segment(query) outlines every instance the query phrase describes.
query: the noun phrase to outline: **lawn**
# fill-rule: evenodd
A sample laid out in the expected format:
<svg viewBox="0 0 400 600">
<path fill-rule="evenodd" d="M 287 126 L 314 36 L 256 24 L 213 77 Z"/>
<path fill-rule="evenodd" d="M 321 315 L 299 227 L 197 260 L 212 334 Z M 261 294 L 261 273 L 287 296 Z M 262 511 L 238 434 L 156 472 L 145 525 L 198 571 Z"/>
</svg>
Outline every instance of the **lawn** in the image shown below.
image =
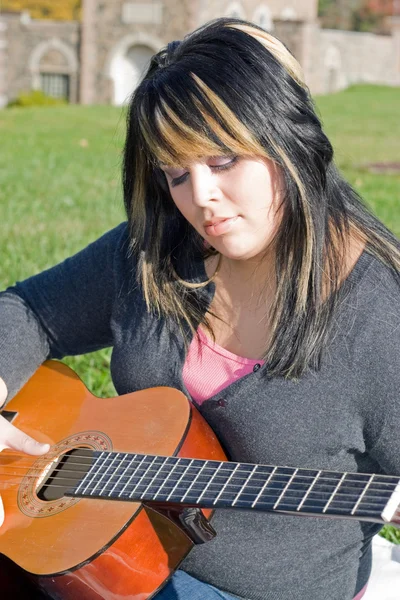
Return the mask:
<svg viewBox="0 0 400 600">
<path fill-rule="evenodd" d="M 125 126 L 124 109 L 105 106 L 58 106 L 41 108 L 7 109 L 0 112 L 0 130 L 2 151 L 0 155 L 0 289 L 52 265 L 75 252 L 124 219 L 120 172 Z M 364 85 L 351 87 L 345 91 L 315 99 L 325 129 L 335 148 L 336 161 L 345 176 L 387 226 L 400 237 L 400 174 L 371 174 L 366 167 L 367 163 L 386 162 L 400 162 L 400 88 Z M 115 393 L 109 375 L 110 349 L 80 357 L 69 358 L 64 360 L 77 371 L 90 389 L 99 396 L 109 396 Z M 386 529 L 386 536 L 394 536 L 392 529 Z"/>
</svg>

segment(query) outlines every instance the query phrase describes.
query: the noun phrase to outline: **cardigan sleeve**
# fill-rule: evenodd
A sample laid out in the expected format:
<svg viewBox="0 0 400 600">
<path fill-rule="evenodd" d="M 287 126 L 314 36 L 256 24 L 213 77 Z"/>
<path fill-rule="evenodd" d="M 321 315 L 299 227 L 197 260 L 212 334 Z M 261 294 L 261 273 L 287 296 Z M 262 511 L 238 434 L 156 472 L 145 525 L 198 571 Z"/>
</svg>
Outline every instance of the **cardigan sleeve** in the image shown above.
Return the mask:
<svg viewBox="0 0 400 600">
<path fill-rule="evenodd" d="M 399 276 L 395 277 L 387 268 L 370 269 L 368 290 L 359 306 L 361 314 L 365 313 L 362 306 L 367 306 L 363 321 L 358 327 L 359 355 L 363 357 L 353 372 L 356 379 L 361 372 L 364 382 L 362 396 L 366 413 L 365 430 L 366 449 L 369 455 L 381 468 L 385 474 L 400 475 L 400 293 Z"/>
<path fill-rule="evenodd" d="M 377 435 L 372 446 L 369 451 L 370 456 L 379 464 L 385 474 L 400 475 L 400 323 L 389 331 L 384 341 L 381 337 L 381 344 L 373 343 L 368 351 L 375 354 L 375 365 L 370 374 L 370 395 L 375 407 L 375 424 Z"/>
<path fill-rule="evenodd" d="M 122 223 L 76 254 L 51 268 L 14 285 L 0 294 L 0 374 L 8 388 L 8 401 L 14 395 L 46 359 L 87 353 L 113 345 L 111 321 L 115 296 L 115 270 L 121 267 L 121 253 L 127 254 L 129 245 L 127 223 Z"/>
</svg>

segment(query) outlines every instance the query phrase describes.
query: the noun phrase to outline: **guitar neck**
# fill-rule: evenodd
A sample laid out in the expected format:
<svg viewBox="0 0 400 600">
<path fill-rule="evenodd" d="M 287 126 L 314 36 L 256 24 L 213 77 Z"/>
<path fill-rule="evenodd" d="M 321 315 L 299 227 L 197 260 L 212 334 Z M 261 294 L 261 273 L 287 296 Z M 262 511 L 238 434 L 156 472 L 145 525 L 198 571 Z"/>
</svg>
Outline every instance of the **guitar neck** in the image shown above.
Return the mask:
<svg viewBox="0 0 400 600">
<path fill-rule="evenodd" d="M 152 501 L 209 508 L 230 508 L 331 517 L 344 517 L 376 522 L 400 524 L 400 477 L 309 469 L 183 458 L 121 453 L 91 452 L 87 472 L 75 488 L 67 492 L 69 496 L 97 498 L 130 501 Z"/>
</svg>

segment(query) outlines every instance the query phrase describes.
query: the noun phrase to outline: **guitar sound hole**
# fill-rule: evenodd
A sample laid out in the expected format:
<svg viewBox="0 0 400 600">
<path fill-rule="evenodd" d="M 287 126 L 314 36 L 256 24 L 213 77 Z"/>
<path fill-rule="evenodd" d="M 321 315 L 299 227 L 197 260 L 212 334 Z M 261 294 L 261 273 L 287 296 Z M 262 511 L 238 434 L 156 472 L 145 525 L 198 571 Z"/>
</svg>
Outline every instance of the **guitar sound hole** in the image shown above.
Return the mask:
<svg viewBox="0 0 400 600">
<path fill-rule="evenodd" d="M 36 492 L 39 499 L 46 501 L 51 501 L 58 500 L 68 495 L 72 490 L 88 472 L 92 463 L 93 450 L 84 447 L 73 449 L 66 453 L 61 455 L 58 461 L 54 463 L 51 469 Z"/>
</svg>

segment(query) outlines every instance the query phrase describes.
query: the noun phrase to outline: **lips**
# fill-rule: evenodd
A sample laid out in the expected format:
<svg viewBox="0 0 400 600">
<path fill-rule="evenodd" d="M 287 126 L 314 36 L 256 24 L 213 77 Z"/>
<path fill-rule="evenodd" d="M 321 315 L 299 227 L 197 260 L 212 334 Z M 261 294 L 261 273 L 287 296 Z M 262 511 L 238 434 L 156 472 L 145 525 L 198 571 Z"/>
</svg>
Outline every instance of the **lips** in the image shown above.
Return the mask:
<svg viewBox="0 0 400 600">
<path fill-rule="evenodd" d="M 217 236 L 228 232 L 234 225 L 239 218 L 237 215 L 233 217 L 229 217 L 210 220 L 204 222 L 204 230 L 208 236 Z"/>
<path fill-rule="evenodd" d="M 215 219 L 205 221 L 203 225 L 206 227 L 209 226 L 215 225 L 219 223 L 234 217 L 220 217 L 218 218 L 213 218 Z"/>
</svg>

